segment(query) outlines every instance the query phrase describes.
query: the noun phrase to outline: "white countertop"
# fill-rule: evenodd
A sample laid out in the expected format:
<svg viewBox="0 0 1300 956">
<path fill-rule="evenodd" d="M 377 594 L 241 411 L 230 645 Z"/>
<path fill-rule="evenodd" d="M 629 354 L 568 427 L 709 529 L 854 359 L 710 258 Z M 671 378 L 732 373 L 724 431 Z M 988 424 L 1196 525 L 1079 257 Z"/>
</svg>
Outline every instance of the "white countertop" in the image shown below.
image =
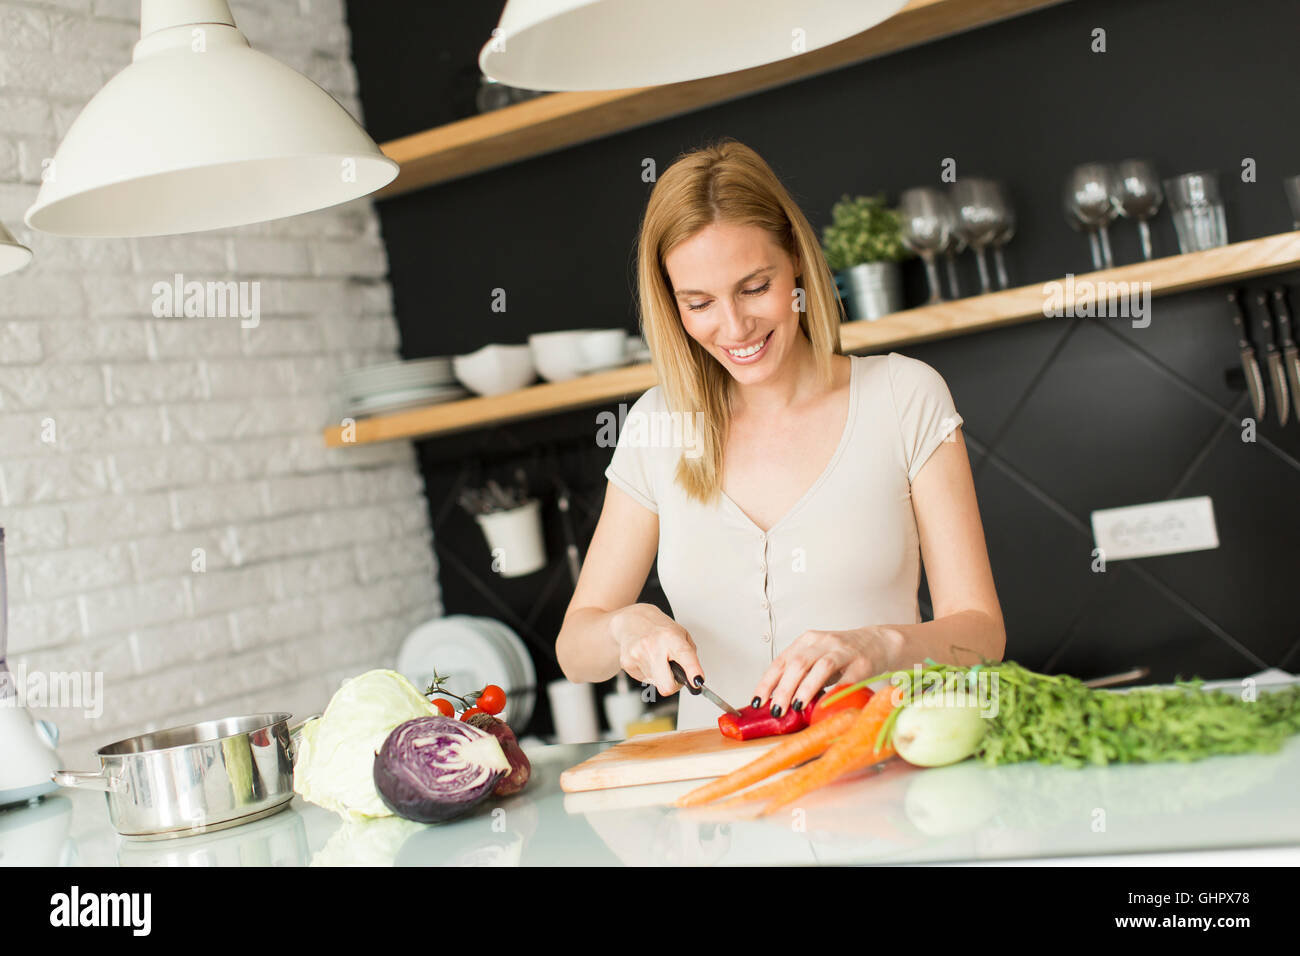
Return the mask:
<svg viewBox="0 0 1300 956">
<path fill-rule="evenodd" d="M 567 795 L 559 791 L 558 774 L 609 744 L 533 747 L 534 775 L 525 793 L 482 805 L 470 816 L 435 827 L 389 818 L 354 825 L 299 798 L 273 817 L 221 832 L 165 841 L 127 841 L 110 828 L 103 793 L 64 789 L 35 806 L 0 814 L 0 864 L 124 866 L 149 865 L 717 865 L 854 863 L 1230 864 L 1297 865 L 1300 854 L 1300 735 L 1277 754 L 1224 756 L 1187 764 L 1129 765 L 1075 769 L 1027 764 L 990 768 L 971 762 L 925 771 L 895 760 L 826 788 L 803 801 L 802 831 L 788 814 L 764 821 L 710 822 L 666 805 L 699 781 Z"/>
</svg>

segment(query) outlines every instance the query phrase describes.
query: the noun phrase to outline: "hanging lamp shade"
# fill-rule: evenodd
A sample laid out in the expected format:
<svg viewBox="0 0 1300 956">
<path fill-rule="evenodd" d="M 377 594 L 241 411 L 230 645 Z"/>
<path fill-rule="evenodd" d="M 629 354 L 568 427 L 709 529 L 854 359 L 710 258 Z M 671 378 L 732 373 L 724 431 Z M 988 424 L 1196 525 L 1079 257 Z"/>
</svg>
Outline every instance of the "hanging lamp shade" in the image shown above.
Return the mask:
<svg viewBox="0 0 1300 956">
<path fill-rule="evenodd" d="M 492 39 L 481 50 L 479 64 L 484 74 L 507 85 L 534 90 L 563 91 L 619 89 L 673 83 L 728 73 L 770 63 L 824 47 L 871 28 L 902 9 L 905 0 L 545 0 L 508 0 Z"/>
<path fill-rule="evenodd" d="M 0 222 L 0 276 L 19 270 L 28 264 L 32 258 L 31 250 L 19 243 Z"/>
<path fill-rule="evenodd" d="M 36 199 L 24 218 L 30 227 L 58 235 L 89 237 L 133 237 L 193 232 L 282 218 L 334 205 L 371 193 L 390 182 L 399 170 L 341 105 L 313 82 L 250 46 L 235 24 L 226 0 L 141 0 L 141 39 L 134 48 L 132 63 L 108 82 L 75 120 L 55 154 Z"/>
</svg>

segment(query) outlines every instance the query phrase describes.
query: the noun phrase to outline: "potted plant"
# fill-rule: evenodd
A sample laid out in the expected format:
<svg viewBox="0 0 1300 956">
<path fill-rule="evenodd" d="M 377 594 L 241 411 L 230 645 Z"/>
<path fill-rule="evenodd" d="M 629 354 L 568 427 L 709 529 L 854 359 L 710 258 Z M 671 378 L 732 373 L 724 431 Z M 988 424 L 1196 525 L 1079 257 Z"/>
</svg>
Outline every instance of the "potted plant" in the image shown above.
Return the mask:
<svg viewBox="0 0 1300 956">
<path fill-rule="evenodd" d="M 887 206 L 883 195 L 850 197 L 845 195 L 832 208 L 832 223 L 823 230 L 823 246 L 829 267 L 834 274 L 851 319 L 876 319 L 901 309 L 903 304 L 900 262 L 913 254 L 902 243 L 899 212 Z"/>
</svg>

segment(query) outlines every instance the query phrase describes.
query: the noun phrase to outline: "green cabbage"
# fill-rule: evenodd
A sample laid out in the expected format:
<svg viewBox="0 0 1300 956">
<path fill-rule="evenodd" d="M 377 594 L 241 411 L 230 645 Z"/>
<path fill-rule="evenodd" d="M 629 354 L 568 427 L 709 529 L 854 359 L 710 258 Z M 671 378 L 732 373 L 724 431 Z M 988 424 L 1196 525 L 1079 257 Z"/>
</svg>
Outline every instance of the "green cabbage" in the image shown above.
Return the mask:
<svg viewBox="0 0 1300 956">
<path fill-rule="evenodd" d="M 395 727 L 411 719 L 440 713 L 402 674 L 380 668 L 345 681 L 330 701 L 322 716 L 305 724 L 297 746 L 293 777 L 295 791 L 306 800 L 339 813 L 344 819 L 355 820 L 392 815 L 376 791 L 373 780 L 375 754 Z"/>
</svg>

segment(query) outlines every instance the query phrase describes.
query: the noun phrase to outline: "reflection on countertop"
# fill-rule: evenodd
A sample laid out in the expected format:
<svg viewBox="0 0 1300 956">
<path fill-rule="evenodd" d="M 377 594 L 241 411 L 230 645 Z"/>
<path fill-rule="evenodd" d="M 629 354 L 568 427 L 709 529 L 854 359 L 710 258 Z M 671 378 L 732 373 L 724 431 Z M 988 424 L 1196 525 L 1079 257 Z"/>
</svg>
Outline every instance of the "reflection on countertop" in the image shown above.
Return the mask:
<svg viewBox="0 0 1300 956">
<path fill-rule="evenodd" d="M 447 824 L 428 826 L 393 817 L 352 823 L 296 797 L 286 810 L 265 819 L 219 832 L 163 841 L 126 840 L 111 830 L 103 795 L 86 790 L 60 791 L 37 804 L 0 813 L 0 865 L 215 866 L 383 865 L 416 866 L 618 865 L 661 866 L 959 862 L 1028 859 L 1092 858 L 1109 854 L 1180 853 L 1235 848 L 1291 847 L 1300 860 L 1300 736 L 1278 753 L 1221 757 L 1196 762 L 1071 769 L 1028 764 L 991 768 L 970 762 L 925 771 L 894 760 L 812 794 L 800 807 L 764 820 L 723 819 L 704 810 L 678 811 L 670 804 L 698 781 L 566 794 L 559 789 L 559 774 L 609 744 L 539 746 L 528 749 L 535 773 L 528 789 Z"/>
</svg>

